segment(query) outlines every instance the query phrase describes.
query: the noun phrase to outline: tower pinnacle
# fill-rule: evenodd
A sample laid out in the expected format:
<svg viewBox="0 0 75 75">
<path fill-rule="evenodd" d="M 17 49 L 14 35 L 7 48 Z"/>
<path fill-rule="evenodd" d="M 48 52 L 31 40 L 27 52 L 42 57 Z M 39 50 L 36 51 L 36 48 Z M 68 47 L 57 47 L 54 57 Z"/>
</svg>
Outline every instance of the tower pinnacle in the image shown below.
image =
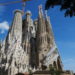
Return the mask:
<svg viewBox="0 0 75 75">
<path fill-rule="evenodd" d="M 37 8 L 39 8 L 39 18 L 42 18 L 43 16 L 42 5 L 41 5 Z"/>
<path fill-rule="evenodd" d="M 32 12 L 28 11 L 26 12 L 26 16 L 29 15 L 31 15 L 31 13 Z"/>
<path fill-rule="evenodd" d="M 47 10 L 45 10 L 45 14 L 46 20 L 48 18 L 47 14 Z"/>
</svg>

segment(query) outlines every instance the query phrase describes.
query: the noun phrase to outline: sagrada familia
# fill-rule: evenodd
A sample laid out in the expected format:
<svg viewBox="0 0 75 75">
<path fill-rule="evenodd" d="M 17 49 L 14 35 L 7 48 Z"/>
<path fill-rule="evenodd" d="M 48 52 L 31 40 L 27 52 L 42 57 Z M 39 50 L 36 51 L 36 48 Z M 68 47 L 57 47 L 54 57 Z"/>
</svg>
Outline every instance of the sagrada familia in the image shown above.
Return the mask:
<svg viewBox="0 0 75 75">
<path fill-rule="evenodd" d="M 39 70 L 48 70 L 50 66 L 53 66 L 59 70 L 62 70 L 63 68 L 63 67 L 58 49 L 55 42 L 53 34 L 52 27 L 50 21 L 49 16 L 47 16 L 47 12 L 46 11 L 43 15 L 42 6 L 39 6 L 38 18 L 37 19 L 33 21 L 31 17 L 31 12 L 29 11 L 26 12 L 24 20 L 22 17 L 23 13 L 21 10 L 15 10 L 14 15 L 14 16 L 11 27 L 10 28 L 8 34 L 6 38 L 0 46 L 0 75 L 14 75 L 18 73 L 24 73 L 29 71 L 30 70 L 34 71 L 32 72 Z"/>
</svg>

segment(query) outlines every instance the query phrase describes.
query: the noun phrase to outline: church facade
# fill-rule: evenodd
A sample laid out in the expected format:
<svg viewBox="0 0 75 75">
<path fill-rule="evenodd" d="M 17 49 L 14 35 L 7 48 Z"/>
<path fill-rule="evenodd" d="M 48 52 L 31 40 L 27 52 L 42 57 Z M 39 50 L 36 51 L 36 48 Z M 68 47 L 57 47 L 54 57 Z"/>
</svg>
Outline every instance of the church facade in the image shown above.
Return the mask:
<svg viewBox="0 0 75 75">
<path fill-rule="evenodd" d="M 33 21 L 31 17 L 31 12 L 29 11 L 26 12 L 26 16 L 25 19 L 22 19 L 23 12 L 21 10 L 17 10 L 14 12 L 14 16 L 11 27 L 10 28 L 8 34 L 6 38 L 3 42 L 0 47 L 0 75 L 14 75 L 18 73 L 24 73 L 29 71 L 30 70 L 34 71 L 32 72 L 39 70 L 48 70 L 50 66 L 52 66 L 59 70 L 62 70 L 62 64 L 58 50 L 56 46 L 53 34 L 51 25 L 50 20 L 48 15 L 47 17 L 47 13 L 46 11 L 44 16 L 42 9 L 42 6 L 39 6 L 38 18 L 37 19 Z"/>
</svg>

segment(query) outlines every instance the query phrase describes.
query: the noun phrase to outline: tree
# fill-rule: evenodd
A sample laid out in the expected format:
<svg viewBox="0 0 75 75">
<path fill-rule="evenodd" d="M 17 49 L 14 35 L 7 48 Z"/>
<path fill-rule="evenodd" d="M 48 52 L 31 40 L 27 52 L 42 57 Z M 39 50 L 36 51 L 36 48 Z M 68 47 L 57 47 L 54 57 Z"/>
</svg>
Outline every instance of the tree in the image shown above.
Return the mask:
<svg viewBox="0 0 75 75">
<path fill-rule="evenodd" d="M 53 65 L 49 65 L 49 68 L 51 75 L 60 75 L 64 72 L 60 70 L 59 70 L 55 67 Z"/>
<path fill-rule="evenodd" d="M 61 10 L 65 10 L 65 16 L 71 16 L 69 17 L 75 16 L 75 0 L 47 0 L 45 6 L 45 10 L 49 10 L 47 9 L 52 8 L 55 6 L 60 6 L 60 10 L 63 11 Z"/>
</svg>

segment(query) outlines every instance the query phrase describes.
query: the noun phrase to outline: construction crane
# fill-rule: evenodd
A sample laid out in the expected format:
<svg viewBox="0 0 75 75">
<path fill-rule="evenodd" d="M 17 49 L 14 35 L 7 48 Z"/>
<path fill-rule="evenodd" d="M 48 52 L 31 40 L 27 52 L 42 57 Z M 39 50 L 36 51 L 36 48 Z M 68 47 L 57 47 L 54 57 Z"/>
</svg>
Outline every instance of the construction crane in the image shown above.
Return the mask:
<svg viewBox="0 0 75 75">
<path fill-rule="evenodd" d="M 12 1 L 4 3 L 0 3 L 0 6 L 12 4 L 18 3 L 22 3 L 22 10 L 24 13 L 25 3 L 27 1 L 31 1 L 29 0 L 23 0 L 19 1 Z"/>
</svg>

